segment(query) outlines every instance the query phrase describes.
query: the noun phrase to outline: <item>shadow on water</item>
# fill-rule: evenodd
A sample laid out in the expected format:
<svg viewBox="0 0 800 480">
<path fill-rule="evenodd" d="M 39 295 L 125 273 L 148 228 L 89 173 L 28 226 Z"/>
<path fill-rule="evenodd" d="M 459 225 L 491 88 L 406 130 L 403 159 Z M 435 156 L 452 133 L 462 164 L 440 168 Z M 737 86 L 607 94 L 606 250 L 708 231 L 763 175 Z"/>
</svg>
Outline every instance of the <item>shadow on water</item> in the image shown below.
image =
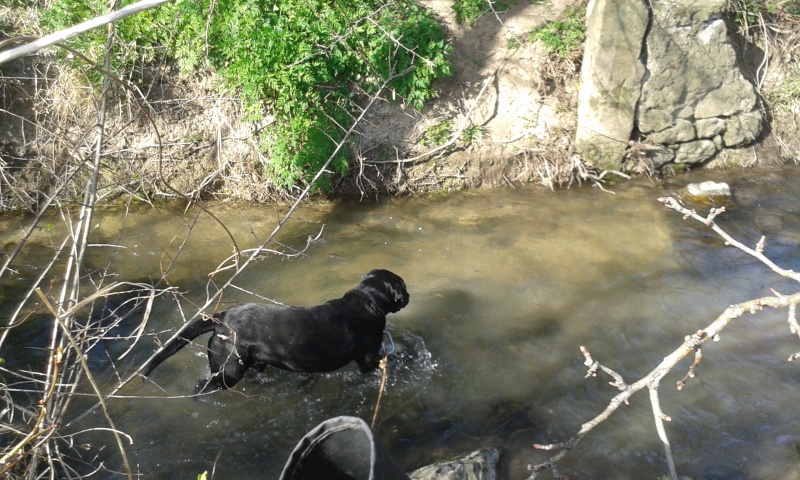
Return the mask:
<svg viewBox="0 0 800 480">
<path fill-rule="evenodd" d="M 325 225 L 323 240 L 298 257 L 273 256 L 250 266 L 225 295 L 220 308 L 236 302 L 272 300 L 306 306 L 340 296 L 372 268 L 387 268 L 402 275 L 410 289 L 411 304 L 389 318 L 396 347 L 375 431 L 390 452 L 407 470 L 491 445 L 504 448 L 509 479 L 527 478 L 526 465 L 545 459 L 530 444 L 564 441 L 604 408 L 616 393 L 602 377 L 586 379 L 579 345 L 587 345 L 595 356 L 632 382 L 646 374 L 681 343 L 685 335 L 709 324 L 727 305 L 769 294 L 769 288 L 792 294 L 797 288 L 702 228 L 663 208 L 656 198 L 720 172 L 670 179 L 663 185 L 640 180 L 614 186 L 615 195 L 587 187 L 554 193 L 527 188 L 464 192 L 450 195 L 373 202 L 320 202 L 303 206 L 272 247 L 301 249 Z M 353 415 L 371 421 L 380 382 L 378 372 L 362 375 L 353 365 L 327 375 L 296 375 L 274 369 L 250 375 L 233 390 L 196 398 L 184 398 L 208 370 L 202 338 L 155 369 L 149 383 L 131 382 L 109 406 L 119 428 L 134 438 L 128 455 L 146 478 L 189 478 L 213 469 L 217 478 L 277 478 L 295 443 L 309 430 L 330 416 Z M 686 364 L 663 381 L 661 405 L 674 420 L 667 426 L 680 474 L 706 479 L 790 478 L 800 460 L 797 366 L 784 360 L 800 346 L 788 331 L 784 311 L 745 316 L 725 331 L 720 342 L 706 346 L 699 376 L 681 393 L 670 387 L 685 373 Z M 100 375 L 105 388 L 138 367 L 156 348 L 154 335 L 165 341 L 205 296 L 207 275 L 231 252 L 230 243 L 214 223 L 196 214 L 141 209 L 124 218 L 111 212 L 100 219 L 97 235 L 125 247 L 95 252 L 93 263 L 111 266 L 120 278 L 155 278 L 167 259 L 177 258 L 169 281 L 184 293 L 180 311 L 168 297 L 155 300 L 146 334 L 128 358 Z M 800 218 L 797 199 L 800 171 L 794 167 L 746 177 L 740 172 L 724 172 L 736 196 L 718 223 L 750 246 L 767 235 L 767 254 L 784 267 L 800 270 Z M 667 471 L 646 394 L 640 394 L 588 437 L 564 459 L 561 470 L 572 478 L 654 478 Z M 243 248 L 254 248 L 274 229 L 279 210 L 225 205 L 216 208 Z M 85 433 L 79 440 L 111 468 L 119 468 L 119 458 L 103 433 Z M 77 431 L 98 424 L 97 416 L 72 427 Z M 21 337 L 21 344 L 35 341 L 36 331 Z M 77 399 L 76 412 L 89 402 Z"/>
</svg>

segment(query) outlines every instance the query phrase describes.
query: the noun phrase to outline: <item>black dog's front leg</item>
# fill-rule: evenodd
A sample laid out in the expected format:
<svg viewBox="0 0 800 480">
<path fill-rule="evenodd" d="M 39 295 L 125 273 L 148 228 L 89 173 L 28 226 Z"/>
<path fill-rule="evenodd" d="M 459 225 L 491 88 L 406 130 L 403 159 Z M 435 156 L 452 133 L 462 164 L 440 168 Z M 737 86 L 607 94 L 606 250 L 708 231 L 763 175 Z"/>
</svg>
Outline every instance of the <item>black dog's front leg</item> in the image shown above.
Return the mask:
<svg viewBox="0 0 800 480">
<path fill-rule="evenodd" d="M 219 390 L 223 388 L 214 381 L 214 377 L 210 377 L 212 378 L 201 379 L 196 385 L 193 390 L 193 395 L 204 394 L 210 393 Z"/>
<path fill-rule="evenodd" d="M 379 368 L 381 356 L 377 353 L 370 352 L 365 354 L 362 358 L 356 360 L 357 365 L 358 363 L 359 368 L 362 373 L 367 373 L 375 370 Z"/>
</svg>

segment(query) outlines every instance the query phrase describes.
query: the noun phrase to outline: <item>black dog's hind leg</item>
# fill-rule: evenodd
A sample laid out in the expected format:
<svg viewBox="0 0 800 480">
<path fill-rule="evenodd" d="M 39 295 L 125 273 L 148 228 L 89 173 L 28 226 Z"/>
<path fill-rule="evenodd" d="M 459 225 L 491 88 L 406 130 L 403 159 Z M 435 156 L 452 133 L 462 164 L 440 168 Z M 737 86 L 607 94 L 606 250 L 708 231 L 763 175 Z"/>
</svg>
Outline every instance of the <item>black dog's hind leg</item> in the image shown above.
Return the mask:
<svg viewBox="0 0 800 480">
<path fill-rule="evenodd" d="M 223 365 L 216 365 L 214 361 L 210 361 L 210 365 L 212 374 L 210 378 L 200 381 L 195 388 L 195 393 L 207 393 L 222 389 L 227 389 L 232 387 L 242 379 L 247 368 L 239 362 L 238 358 L 235 357 L 230 359 Z"/>
<path fill-rule="evenodd" d="M 209 341 L 208 356 L 211 375 L 206 384 L 202 387 L 202 391 L 207 392 L 222 389 L 227 389 L 232 387 L 242 379 L 246 370 L 250 367 L 248 358 L 241 356 L 237 350 L 234 342 L 231 338 L 223 339 L 214 333 Z"/>
</svg>

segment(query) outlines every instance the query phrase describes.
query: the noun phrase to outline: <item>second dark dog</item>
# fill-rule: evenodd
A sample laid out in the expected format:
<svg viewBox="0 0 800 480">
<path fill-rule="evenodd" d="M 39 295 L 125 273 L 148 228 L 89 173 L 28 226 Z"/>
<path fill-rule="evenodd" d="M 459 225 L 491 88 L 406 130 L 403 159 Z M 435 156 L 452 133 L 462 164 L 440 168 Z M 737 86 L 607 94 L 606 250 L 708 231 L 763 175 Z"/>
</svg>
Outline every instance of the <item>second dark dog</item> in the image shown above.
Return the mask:
<svg viewBox="0 0 800 480">
<path fill-rule="evenodd" d="M 207 332 L 213 332 L 208 343 L 208 355 L 211 377 L 197 386 L 202 392 L 233 387 L 251 366 L 262 372 L 268 365 L 295 372 L 329 372 L 339 369 L 351 361 L 355 361 L 363 373 L 378 369 L 380 351 L 387 314 L 396 312 L 407 305 L 410 297 L 402 278 L 387 270 L 376 269 L 363 276 L 360 284 L 347 292 L 340 298 L 313 307 L 299 307 L 249 303 L 235 306 L 208 319 L 201 318 L 194 321 L 176 338 L 166 344 L 144 369 L 143 375 L 147 376 L 162 362 L 184 347 L 188 342 Z"/>
</svg>

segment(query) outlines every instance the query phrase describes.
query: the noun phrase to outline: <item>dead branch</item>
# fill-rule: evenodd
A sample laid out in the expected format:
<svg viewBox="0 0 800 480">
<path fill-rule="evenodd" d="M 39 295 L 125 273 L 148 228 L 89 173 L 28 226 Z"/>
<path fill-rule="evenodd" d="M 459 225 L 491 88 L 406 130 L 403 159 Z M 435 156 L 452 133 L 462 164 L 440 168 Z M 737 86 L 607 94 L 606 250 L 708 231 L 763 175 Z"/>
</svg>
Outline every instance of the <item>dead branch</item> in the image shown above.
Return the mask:
<svg viewBox="0 0 800 480">
<path fill-rule="evenodd" d="M 258 255 L 259 260 L 267 255 L 274 255 L 288 258 L 292 258 L 304 255 L 305 253 L 312 244 L 322 241 L 322 235 L 325 225 L 323 224 L 316 236 L 308 235 L 306 246 L 300 250 L 297 250 L 293 253 L 289 253 L 267 248 L 247 249 L 242 251 L 241 255 L 245 256 L 250 255 Z M 213 271 L 207 275 L 210 278 L 220 272 L 236 267 L 234 256 L 229 256 Z"/>
<path fill-rule="evenodd" d="M 105 417 L 116 440 L 121 454 L 127 477 L 132 480 L 133 475 L 122 440 L 106 407 L 100 388 L 94 380 L 87 363 L 83 355 L 79 355 L 80 364 L 100 403 Z M 41 291 L 37 289 L 37 293 L 40 297 L 42 301 L 54 316 L 58 322 L 64 335 L 68 340 L 72 348 L 80 353 L 80 347 L 75 340 L 70 330 L 70 325 L 66 322 L 55 308 Z M 66 312 L 65 317 L 70 318 L 75 310 L 74 308 L 70 311 Z M 57 377 L 53 376 L 55 382 Z M 53 362 L 56 366 L 58 362 Z M 60 352 L 60 349 L 56 351 Z"/>
<path fill-rule="evenodd" d="M 377 93 L 373 95 L 367 105 L 353 124 L 345 133 L 342 139 L 326 161 L 319 169 L 315 175 L 263 243 L 251 251 L 250 255 L 237 264 L 235 270 L 225 282 L 214 291 L 210 291 L 205 303 L 198 307 L 194 315 L 187 319 L 183 327 L 178 329 L 166 343 L 182 334 L 185 326 L 190 324 L 195 319 L 205 314 L 206 310 L 214 305 L 218 304 L 224 291 L 233 284 L 235 279 L 253 262 L 257 260 L 277 234 L 290 219 L 302 202 L 306 198 L 316 182 L 327 170 L 330 164 L 342 148 L 349 137 L 361 123 L 373 104 L 379 99 L 382 93 L 395 76 L 389 76 L 383 83 Z M 79 415 L 68 423 L 67 426 L 79 421 L 100 407 L 104 401 L 114 397 L 121 389 L 135 378 L 140 377 L 140 373 L 147 364 L 160 350 L 157 350 L 132 373 L 121 381 L 109 392 L 103 395 L 102 400 Z"/>
<path fill-rule="evenodd" d="M 765 241 L 764 236 L 760 239 L 755 248 L 751 248 L 736 240 L 719 227 L 714 221 L 717 216 L 725 211 L 724 207 L 710 209 L 709 213 L 707 217 L 703 217 L 699 215 L 693 210 L 687 209 L 672 197 L 664 197 L 657 199 L 667 207 L 676 210 L 684 215 L 684 219 L 691 218 L 704 224 L 710 228 L 723 238 L 727 245 L 731 245 L 754 257 L 766 265 L 777 274 L 794 280 L 800 282 L 800 273 L 779 267 L 767 257 L 763 253 Z"/>
<path fill-rule="evenodd" d="M 684 342 L 644 377 L 630 385 L 625 382 L 620 374 L 594 360 L 586 347 L 580 346 L 585 359 L 584 364 L 588 367 L 587 376 L 596 376 L 599 369 L 615 379 L 609 384 L 621 390 L 601 413 L 581 426 L 580 430 L 565 442 L 550 444 L 534 444 L 535 449 L 558 452 L 545 461 L 528 467 L 532 473 L 527 480 L 534 480 L 543 470 L 550 470 L 554 478 L 560 478 L 555 465 L 593 429 L 608 418 L 635 393 L 648 387 L 657 432 L 664 447 L 671 478 L 678 479 L 669 441 L 663 423 L 672 419 L 661 410 L 658 394 L 659 383 L 686 356 L 694 353 L 694 360 L 687 373 L 676 385 L 677 390 L 682 390 L 688 380 L 695 377 L 695 371 L 702 360 L 701 347 L 709 340 L 718 341 L 720 332 L 733 321 L 747 313 L 754 314 L 766 307 L 789 309 L 788 321 L 791 333 L 800 336 L 800 329 L 796 317 L 796 307 L 800 300 L 800 292 L 790 295 L 783 295 L 773 290 L 774 295 L 751 300 L 730 306 L 707 327 L 685 337 Z M 727 245 L 732 245 L 758 259 L 779 275 L 800 281 L 800 276 L 796 272 L 779 267 L 763 254 L 764 237 L 759 241 L 755 249 L 750 248 L 733 238 L 713 222 L 714 218 L 724 212 L 724 208 L 712 208 L 707 217 L 703 217 L 679 204 L 674 198 L 668 197 L 658 199 L 666 206 L 702 223 L 712 229 L 724 239 Z M 799 352 L 788 357 L 789 362 L 800 357 Z"/>
</svg>

